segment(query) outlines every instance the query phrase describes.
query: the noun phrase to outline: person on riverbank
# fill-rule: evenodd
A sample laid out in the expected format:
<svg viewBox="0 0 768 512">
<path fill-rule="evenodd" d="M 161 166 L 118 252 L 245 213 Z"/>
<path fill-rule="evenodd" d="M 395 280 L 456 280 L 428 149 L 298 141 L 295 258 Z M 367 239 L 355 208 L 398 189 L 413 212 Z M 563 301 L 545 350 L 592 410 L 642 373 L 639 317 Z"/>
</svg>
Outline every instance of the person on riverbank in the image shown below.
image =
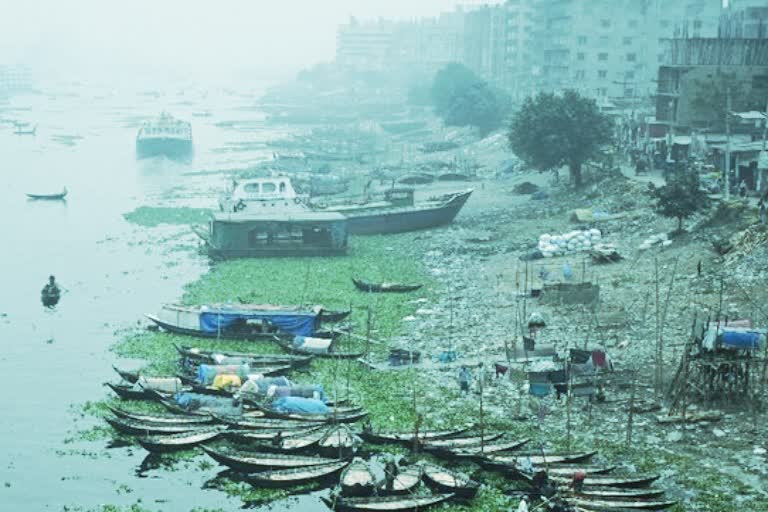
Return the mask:
<svg viewBox="0 0 768 512">
<path fill-rule="evenodd" d="M 463 394 L 468 394 L 470 390 L 470 384 L 472 376 L 469 370 L 466 366 L 462 366 L 459 372 L 459 379 L 460 389 Z"/>
</svg>

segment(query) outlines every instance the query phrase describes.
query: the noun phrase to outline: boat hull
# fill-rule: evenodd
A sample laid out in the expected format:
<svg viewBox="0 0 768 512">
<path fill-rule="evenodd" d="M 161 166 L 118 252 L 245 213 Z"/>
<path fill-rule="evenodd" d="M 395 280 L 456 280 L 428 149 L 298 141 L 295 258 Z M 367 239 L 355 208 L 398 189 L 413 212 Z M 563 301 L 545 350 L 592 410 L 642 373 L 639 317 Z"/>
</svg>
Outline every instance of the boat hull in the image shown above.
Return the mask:
<svg viewBox="0 0 768 512">
<path fill-rule="evenodd" d="M 164 138 L 138 138 L 136 142 L 136 153 L 139 158 L 146 158 L 158 156 L 165 156 L 169 158 L 183 158 L 190 157 L 193 152 L 193 145 L 191 139 Z"/>
<path fill-rule="evenodd" d="M 471 195 L 472 191 L 456 194 L 444 204 L 430 208 L 421 208 L 417 207 L 380 211 L 346 213 L 348 220 L 348 232 L 355 235 L 369 235 L 405 232 L 426 229 L 451 223 L 458 214 Z"/>
</svg>

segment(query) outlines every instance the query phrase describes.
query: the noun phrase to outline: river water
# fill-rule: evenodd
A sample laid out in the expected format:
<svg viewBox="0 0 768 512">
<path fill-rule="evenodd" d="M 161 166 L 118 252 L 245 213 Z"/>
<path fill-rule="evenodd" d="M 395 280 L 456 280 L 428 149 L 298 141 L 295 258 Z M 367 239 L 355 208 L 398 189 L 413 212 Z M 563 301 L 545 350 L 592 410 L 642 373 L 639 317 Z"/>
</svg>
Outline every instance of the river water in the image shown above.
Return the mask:
<svg viewBox="0 0 768 512">
<path fill-rule="evenodd" d="M 203 484 L 221 469 L 200 470 L 196 460 L 169 470 L 159 469 L 136 475 L 146 453 L 140 448 L 105 448 L 105 441 L 79 441 L 77 433 L 100 423 L 82 412 L 83 403 L 107 397 L 103 382 L 116 379 L 111 367 L 116 358 L 109 350 L 121 330 L 134 326 L 144 313 L 156 310 L 160 303 L 179 299 L 182 287 L 208 269 L 208 261 L 193 250 L 193 237 L 184 226 L 145 228 L 129 224 L 122 215 L 141 205 L 214 206 L 218 191 L 225 187 L 225 179 L 215 171 L 242 168 L 269 157 L 271 153 L 261 142 L 285 134 L 264 124 L 264 115 L 254 109 L 259 90 L 237 92 L 221 89 L 170 88 L 152 93 L 78 84 L 61 86 L 38 95 L 16 97 L 0 104 L 0 216 L 3 225 L 0 257 L 0 406 L 4 417 L 0 423 L 0 510 L 62 510 L 66 507 L 96 508 L 103 504 L 128 505 L 139 502 L 150 510 L 189 510 L 195 507 L 235 509 L 243 503 L 216 490 L 202 490 Z M 164 110 L 194 123 L 195 155 L 191 162 L 179 163 L 163 159 L 136 160 L 134 140 L 140 121 Z M 66 292 L 53 312 L 40 304 L 40 290 L 52 273 Z M 269 510 L 326 510 L 317 500 L 308 498 L 277 504 Z M 60 190 L 65 185 L 69 191 L 66 202 L 28 201 L 24 192 L 46 193 Z M 14 135 L 11 120 L 37 124 L 37 135 Z"/>
</svg>

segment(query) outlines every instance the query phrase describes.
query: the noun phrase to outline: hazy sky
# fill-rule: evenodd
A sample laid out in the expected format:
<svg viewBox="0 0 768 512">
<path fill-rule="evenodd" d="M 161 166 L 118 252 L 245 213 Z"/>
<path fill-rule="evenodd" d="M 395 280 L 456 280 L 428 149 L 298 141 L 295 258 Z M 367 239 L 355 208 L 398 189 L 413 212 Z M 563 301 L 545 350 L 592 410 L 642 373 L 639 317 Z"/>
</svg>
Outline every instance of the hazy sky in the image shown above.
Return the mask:
<svg viewBox="0 0 768 512">
<path fill-rule="evenodd" d="M 177 73 L 231 73 L 243 69 L 271 71 L 298 68 L 320 60 L 329 60 L 334 56 L 336 26 L 347 21 L 351 15 L 364 19 L 379 17 L 424 17 L 455 8 L 457 0 L 130 0 L 0 0 L 2 7 L 0 19 L 0 63 L 26 63 L 38 69 L 93 73 L 124 73 L 151 74 L 166 71 Z M 475 0 L 460 3 L 480 3 Z"/>
</svg>

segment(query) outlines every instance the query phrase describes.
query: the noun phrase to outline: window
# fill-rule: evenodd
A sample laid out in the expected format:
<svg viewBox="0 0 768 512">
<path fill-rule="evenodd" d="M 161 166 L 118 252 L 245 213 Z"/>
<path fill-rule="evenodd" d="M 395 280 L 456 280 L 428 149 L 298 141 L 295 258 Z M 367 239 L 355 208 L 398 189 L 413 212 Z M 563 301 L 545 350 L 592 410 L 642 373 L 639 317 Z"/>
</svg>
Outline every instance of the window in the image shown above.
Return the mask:
<svg viewBox="0 0 768 512">
<path fill-rule="evenodd" d="M 265 193 L 273 193 L 275 192 L 277 188 L 275 184 L 276 183 L 266 182 L 262 184 L 262 192 Z"/>
<path fill-rule="evenodd" d="M 636 28 L 638 25 L 638 20 L 634 19 L 630 19 L 632 20 L 629 20 L 628 25 L 630 28 Z"/>
<path fill-rule="evenodd" d="M 586 60 L 585 59 L 585 53 L 581 52 L 577 54 L 577 60 L 582 61 Z"/>
<path fill-rule="evenodd" d="M 631 45 L 632 43 L 632 38 L 630 37 L 624 37 L 623 39 L 623 43 L 626 47 L 626 45 Z"/>
<path fill-rule="evenodd" d="M 768 89 L 768 75 L 754 75 L 752 78 L 752 89 Z"/>
<path fill-rule="evenodd" d="M 587 42 L 587 37 L 585 36 L 579 36 L 577 39 L 577 43 L 580 45 L 585 45 Z"/>
<path fill-rule="evenodd" d="M 702 25 L 703 25 L 701 20 L 695 20 L 693 24 L 694 29 L 701 29 Z"/>
<path fill-rule="evenodd" d="M 636 54 L 634 53 L 628 53 L 626 57 L 628 62 L 635 62 L 636 60 Z"/>
<path fill-rule="evenodd" d="M 259 183 L 248 183 L 250 184 L 246 184 L 243 188 L 245 192 L 258 194 L 260 191 Z"/>
<path fill-rule="evenodd" d="M 604 20 L 606 19 L 602 20 L 601 21 L 601 27 L 604 28 L 608 28 L 612 25 L 611 24 L 610 20 Z"/>
<path fill-rule="evenodd" d="M 607 96 L 607 89 L 605 88 L 598 88 L 597 91 L 597 95 L 600 96 Z"/>
<path fill-rule="evenodd" d="M 607 76 L 607 70 L 599 70 L 598 73 L 598 77 L 601 78 L 606 78 Z"/>
<path fill-rule="evenodd" d="M 629 80 L 633 80 L 635 78 L 635 74 L 634 71 L 629 71 L 625 72 L 625 79 Z"/>
<path fill-rule="evenodd" d="M 608 59 L 608 54 L 606 53 L 602 53 L 598 54 L 598 60 L 601 61 L 607 61 Z"/>
<path fill-rule="evenodd" d="M 585 78 L 585 71 L 583 70 L 577 70 L 575 74 L 575 79 L 580 80 Z"/>
</svg>

